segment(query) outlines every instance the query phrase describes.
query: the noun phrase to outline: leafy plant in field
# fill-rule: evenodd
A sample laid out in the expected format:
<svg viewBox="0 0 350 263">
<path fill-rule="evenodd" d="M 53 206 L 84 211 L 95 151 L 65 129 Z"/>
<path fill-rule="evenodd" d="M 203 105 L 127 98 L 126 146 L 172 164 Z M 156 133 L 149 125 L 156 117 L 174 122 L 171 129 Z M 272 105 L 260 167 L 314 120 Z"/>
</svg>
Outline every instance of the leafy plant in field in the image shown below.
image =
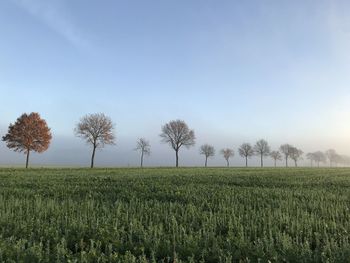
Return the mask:
<svg viewBox="0 0 350 263">
<path fill-rule="evenodd" d="M 28 170 L 0 169 L 0 261 L 31 262 L 98 262 L 245 262 L 252 261 L 291 262 L 345 262 L 350 256 L 350 246 L 348 236 L 350 229 L 349 201 L 350 191 L 350 169 L 311 169 L 204 169 L 199 168 L 163 169 L 34 169 Z"/>
</svg>

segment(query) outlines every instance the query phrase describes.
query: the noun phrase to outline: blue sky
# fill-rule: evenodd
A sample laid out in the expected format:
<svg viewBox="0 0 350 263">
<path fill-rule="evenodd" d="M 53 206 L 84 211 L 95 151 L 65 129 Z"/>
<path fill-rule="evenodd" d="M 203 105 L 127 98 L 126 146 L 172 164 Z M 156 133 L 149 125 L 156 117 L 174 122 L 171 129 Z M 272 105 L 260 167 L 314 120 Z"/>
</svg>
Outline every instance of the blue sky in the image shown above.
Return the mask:
<svg viewBox="0 0 350 263">
<path fill-rule="evenodd" d="M 198 147 L 203 143 L 214 144 L 218 150 L 224 146 L 236 148 L 243 142 L 254 142 L 260 138 L 266 138 L 274 148 L 287 141 L 306 151 L 323 150 L 335 148 L 342 153 L 350 154 L 350 87 L 350 22 L 348 1 L 160 1 L 6 0 L 0 2 L 0 89 L 1 93 L 0 116 L 0 133 L 5 134 L 8 125 L 24 112 L 39 111 L 52 129 L 54 139 L 47 153 L 32 156 L 35 164 L 86 165 L 91 150 L 73 134 L 74 126 L 81 116 L 87 113 L 102 112 L 110 116 L 116 124 L 117 144 L 98 153 L 97 162 L 102 165 L 134 165 L 138 163 L 137 154 L 133 150 L 136 138 L 143 136 L 151 140 L 153 152 L 147 163 L 151 165 L 173 165 L 173 152 L 165 145 L 160 144 L 159 136 L 161 124 L 173 119 L 184 119 L 197 133 L 197 146 L 191 150 L 184 150 L 181 162 L 187 165 L 200 165 L 203 159 L 198 154 Z M 10 151 L 0 143 L 0 164 L 22 162 L 24 156 Z M 224 164 L 222 157 L 217 156 L 211 162 L 216 165 Z M 236 156 L 233 164 L 242 165 L 244 160 Z"/>
</svg>

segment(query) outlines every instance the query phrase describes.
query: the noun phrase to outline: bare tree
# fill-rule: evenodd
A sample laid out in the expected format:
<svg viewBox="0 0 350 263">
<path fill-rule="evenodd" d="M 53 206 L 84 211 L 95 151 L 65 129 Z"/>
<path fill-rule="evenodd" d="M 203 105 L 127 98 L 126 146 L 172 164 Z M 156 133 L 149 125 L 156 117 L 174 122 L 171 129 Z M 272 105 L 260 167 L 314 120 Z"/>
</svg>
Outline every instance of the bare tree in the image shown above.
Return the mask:
<svg viewBox="0 0 350 263">
<path fill-rule="evenodd" d="M 143 166 L 143 162 L 144 156 L 149 156 L 151 153 L 150 149 L 150 145 L 149 141 L 144 138 L 139 138 L 136 143 L 136 148 L 133 150 L 140 151 L 141 154 L 140 159 L 140 163 L 141 169 Z"/>
<path fill-rule="evenodd" d="M 261 140 L 257 141 L 254 147 L 254 150 L 257 155 L 260 155 L 261 165 L 262 168 L 263 166 L 263 157 L 268 156 L 270 152 L 270 148 L 267 141 L 263 139 L 259 139 Z"/>
<path fill-rule="evenodd" d="M 207 162 L 208 158 L 214 156 L 215 154 L 215 150 L 213 146 L 206 144 L 205 144 L 200 147 L 200 154 L 205 155 L 205 167 L 207 167 Z"/>
<path fill-rule="evenodd" d="M 340 160 L 342 165 L 345 166 L 349 166 L 350 162 L 350 157 L 346 155 L 341 155 L 340 158 L 341 158 Z"/>
<path fill-rule="evenodd" d="M 334 149 L 330 149 L 326 151 L 325 154 L 330 163 L 330 167 L 334 166 L 333 165 L 333 163 L 335 163 L 337 159 L 338 155 Z"/>
<path fill-rule="evenodd" d="M 248 167 L 248 158 L 249 158 L 254 155 L 254 150 L 252 146 L 250 146 L 252 145 L 248 143 L 244 143 L 239 147 L 238 151 L 240 156 L 244 158 L 245 158 L 245 166 Z"/>
<path fill-rule="evenodd" d="M 313 154 L 314 161 L 316 162 L 318 167 L 320 166 L 320 162 L 325 163 L 327 159 L 325 154 L 323 152 L 319 151 L 315 152 Z"/>
<path fill-rule="evenodd" d="M 341 155 L 337 154 L 336 155 L 334 159 L 334 162 L 336 167 L 343 162 L 343 159 Z"/>
<path fill-rule="evenodd" d="M 296 168 L 297 166 L 297 161 L 301 159 L 302 159 L 303 151 L 295 147 L 292 147 L 290 153 L 290 158 L 294 161 L 295 165 Z"/>
<path fill-rule="evenodd" d="M 81 138 L 85 140 L 89 144 L 91 144 L 93 148 L 92 152 L 91 161 L 91 168 L 95 167 L 94 166 L 94 162 L 95 152 L 97 148 L 102 148 L 106 145 L 111 145 L 115 144 L 114 139 L 115 141 L 115 136 L 113 132 L 114 126 L 110 118 L 102 113 L 97 113 L 95 114 L 91 114 L 84 116 L 76 126 L 75 131 L 76 136 Z"/>
<path fill-rule="evenodd" d="M 341 155 L 337 154 L 335 150 L 331 149 L 324 152 L 320 151 L 312 152 L 307 154 L 307 160 L 308 158 L 311 162 L 311 167 L 313 162 L 316 162 L 318 168 L 320 165 L 320 163 L 326 163 L 328 159 L 331 167 L 335 164 L 336 167 L 338 164 L 346 165 L 347 163 L 348 157 L 344 155 Z"/>
<path fill-rule="evenodd" d="M 14 124 L 9 124 L 8 133 L 1 139 L 6 143 L 8 148 L 12 149 L 17 152 L 24 152 L 26 155 L 26 168 L 28 168 L 29 158 L 30 152 L 32 151 L 40 153 L 46 151 L 50 144 L 52 137 L 50 129 L 47 125 L 46 121 L 40 117 L 39 113 L 33 113 L 28 114 L 24 113 L 18 118 Z"/>
<path fill-rule="evenodd" d="M 181 120 L 173 120 L 163 126 L 162 127 L 162 132 L 160 135 L 161 138 L 163 143 L 167 143 L 174 149 L 176 157 L 176 167 L 178 167 L 179 161 L 178 162 L 179 159 L 178 154 L 181 147 L 184 146 L 188 148 L 194 145 L 195 143 L 195 137 L 194 130 L 190 130 L 185 122 Z"/>
<path fill-rule="evenodd" d="M 288 158 L 290 157 L 291 151 L 293 147 L 292 145 L 288 144 L 284 144 L 280 146 L 280 150 L 282 154 L 283 154 L 285 159 L 285 164 L 287 168 L 288 166 Z"/>
<path fill-rule="evenodd" d="M 270 157 L 274 160 L 274 167 L 276 167 L 277 161 L 278 160 L 282 160 L 282 156 L 280 152 L 278 151 L 273 151 L 270 153 Z"/>
<path fill-rule="evenodd" d="M 310 162 L 311 167 L 313 167 L 313 163 L 315 160 L 315 153 L 307 153 L 306 156 L 307 159 L 311 161 Z"/>
<path fill-rule="evenodd" d="M 227 167 L 229 167 L 229 158 L 234 156 L 234 150 L 229 148 L 224 148 L 226 149 L 222 149 L 221 152 L 221 153 L 225 159 L 227 163 Z"/>
</svg>

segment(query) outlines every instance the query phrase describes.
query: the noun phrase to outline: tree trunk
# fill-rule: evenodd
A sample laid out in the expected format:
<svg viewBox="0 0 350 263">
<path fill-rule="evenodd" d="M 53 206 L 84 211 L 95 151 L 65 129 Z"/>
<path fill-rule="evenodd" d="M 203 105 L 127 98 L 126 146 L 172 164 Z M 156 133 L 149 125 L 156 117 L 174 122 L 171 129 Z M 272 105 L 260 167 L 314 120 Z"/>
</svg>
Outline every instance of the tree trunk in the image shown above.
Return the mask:
<svg viewBox="0 0 350 263">
<path fill-rule="evenodd" d="M 286 163 L 286 167 L 288 167 L 288 157 L 285 158 Z"/>
<path fill-rule="evenodd" d="M 207 167 L 207 161 L 208 157 L 206 155 L 205 160 L 205 167 Z"/>
<path fill-rule="evenodd" d="M 178 150 L 175 150 L 176 154 L 176 167 L 178 167 L 178 158 L 179 160 L 178 155 Z"/>
<path fill-rule="evenodd" d="M 227 167 L 229 167 L 229 160 L 227 158 L 226 162 L 227 160 Z"/>
<path fill-rule="evenodd" d="M 276 164 L 277 160 L 275 158 L 274 160 L 274 166 L 276 169 Z"/>
<path fill-rule="evenodd" d="M 298 161 L 294 160 L 295 164 L 295 167 L 297 167 L 297 162 Z"/>
<path fill-rule="evenodd" d="M 246 155 L 245 159 L 246 157 L 246 167 L 248 167 L 248 157 Z"/>
<path fill-rule="evenodd" d="M 96 147 L 97 146 L 93 145 L 93 150 L 91 158 L 91 164 L 90 168 L 93 168 L 94 167 L 94 163 L 95 153 Z"/>
<path fill-rule="evenodd" d="M 141 160 L 140 165 L 142 169 L 143 166 L 143 158 L 144 154 L 142 150 L 141 155 Z"/>
<path fill-rule="evenodd" d="M 30 151 L 31 150 L 27 150 L 26 163 L 26 168 L 28 168 L 29 159 Z"/>
<path fill-rule="evenodd" d="M 263 167 L 263 154 L 261 154 L 261 167 Z"/>
</svg>

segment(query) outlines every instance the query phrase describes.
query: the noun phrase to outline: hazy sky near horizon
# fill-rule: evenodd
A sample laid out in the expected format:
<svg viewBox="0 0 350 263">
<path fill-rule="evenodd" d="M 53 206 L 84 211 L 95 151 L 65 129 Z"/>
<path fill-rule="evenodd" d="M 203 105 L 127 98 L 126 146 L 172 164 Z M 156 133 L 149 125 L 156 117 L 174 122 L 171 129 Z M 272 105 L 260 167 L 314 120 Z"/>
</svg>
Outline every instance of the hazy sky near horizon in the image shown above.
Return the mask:
<svg viewBox="0 0 350 263">
<path fill-rule="evenodd" d="M 23 0 L 0 0 L 0 134 L 5 135 L 8 125 L 24 112 L 39 112 L 51 127 L 54 138 L 48 151 L 40 155 L 33 155 L 32 163 L 39 165 L 85 165 L 89 164 L 90 148 L 74 136 L 73 129 L 80 117 L 88 113 L 102 112 L 111 117 L 116 125 L 117 145 L 108 147 L 97 153 L 96 165 L 138 165 L 138 154 L 133 151 L 137 137 L 146 137 L 151 141 L 153 155 L 145 162 L 150 165 L 174 165 L 174 154 L 169 147 L 160 143 L 159 133 L 162 124 L 173 119 L 183 119 L 196 131 L 197 145 L 190 150 L 183 150 L 179 162 L 186 165 L 201 165 L 204 158 L 197 153 L 202 143 L 212 143 L 218 150 L 224 147 L 236 148 L 243 142 L 254 142 L 261 138 L 268 139 L 273 149 L 287 142 L 299 147 L 305 152 L 335 148 L 339 153 L 350 154 L 350 1 L 234 1 L 178 0 L 174 1 L 154 0 L 147 1 Z M 22 164 L 25 156 L 10 151 L 0 142 L 0 164 Z M 208 163 L 215 165 L 225 165 L 223 158 L 218 155 Z M 243 165 L 243 160 L 236 153 L 232 164 Z"/>
</svg>

